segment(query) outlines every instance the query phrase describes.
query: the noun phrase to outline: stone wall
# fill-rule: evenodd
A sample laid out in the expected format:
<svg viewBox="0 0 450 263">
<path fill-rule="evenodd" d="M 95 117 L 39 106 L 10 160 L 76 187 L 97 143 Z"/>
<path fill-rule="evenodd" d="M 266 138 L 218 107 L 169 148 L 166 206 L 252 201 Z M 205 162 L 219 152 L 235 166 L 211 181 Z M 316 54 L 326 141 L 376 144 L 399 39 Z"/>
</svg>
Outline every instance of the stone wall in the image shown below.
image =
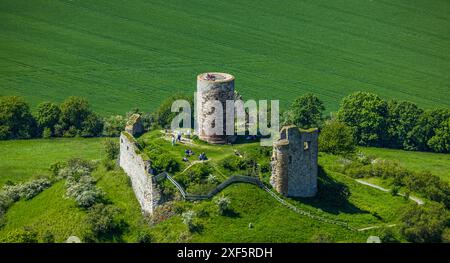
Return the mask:
<svg viewBox="0 0 450 263">
<path fill-rule="evenodd" d="M 278 192 L 286 196 L 299 197 L 309 197 L 314 196 L 317 192 L 318 155 L 318 129 L 302 130 L 295 126 L 282 127 L 280 134 L 280 139 L 274 143 L 272 162 L 272 170 L 271 183 Z"/>
<path fill-rule="evenodd" d="M 144 213 L 152 213 L 154 208 L 160 203 L 160 195 L 155 183 L 150 172 L 150 161 L 145 159 L 140 153 L 140 151 L 136 141 L 132 135 L 126 132 L 123 132 L 120 137 L 120 165 L 127 175 L 130 177 L 133 190 L 137 199 L 140 204 L 141 208 Z"/>
</svg>

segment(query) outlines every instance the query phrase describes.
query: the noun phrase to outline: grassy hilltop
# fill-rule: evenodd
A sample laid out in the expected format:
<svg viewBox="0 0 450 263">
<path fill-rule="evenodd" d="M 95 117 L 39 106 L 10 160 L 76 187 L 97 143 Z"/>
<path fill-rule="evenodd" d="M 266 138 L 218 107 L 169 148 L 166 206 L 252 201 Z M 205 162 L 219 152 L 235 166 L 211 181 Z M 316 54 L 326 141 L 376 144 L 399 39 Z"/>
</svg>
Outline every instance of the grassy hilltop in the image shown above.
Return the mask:
<svg viewBox="0 0 450 263">
<path fill-rule="evenodd" d="M 339 226 L 316 221 L 296 213 L 281 205 L 267 193 L 253 185 L 241 184 L 232 185 L 221 193 L 231 199 L 232 215 L 222 216 L 217 214 L 217 208 L 213 200 L 198 202 L 187 202 L 179 201 L 174 205 L 180 209 L 191 209 L 199 215 L 198 222 L 202 227 L 200 231 L 188 236 L 180 215 L 176 215 L 157 225 L 149 227 L 142 218 L 139 205 L 130 186 L 127 176 L 119 170 L 106 171 L 101 165 L 93 174 L 97 181 L 97 186 L 104 190 L 109 201 L 122 210 L 120 217 L 125 221 L 127 226 L 123 232 L 108 241 L 135 242 L 140 232 L 149 232 L 155 242 L 302 242 L 317 241 L 324 237 L 334 242 L 364 242 L 369 234 L 379 235 L 380 228 L 366 231 L 351 231 Z M 399 211 L 412 202 L 399 197 L 359 184 L 349 177 L 327 169 L 328 165 L 336 162 L 336 157 L 321 153 L 318 159 L 327 177 L 348 188 L 351 194 L 348 200 L 342 205 L 337 206 L 315 198 L 310 200 L 289 200 L 290 203 L 304 210 L 335 220 L 348 222 L 350 226 L 357 229 L 374 226 L 381 226 L 399 223 Z M 5 224 L 0 231 L 0 238 L 5 237 L 8 233 L 28 227 L 38 232 L 38 239 L 51 232 L 57 242 L 62 242 L 70 235 L 85 236 L 88 231 L 86 223 L 86 211 L 78 207 L 73 199 L 66 198 L 64 182 L 60 181 L 30 200 L 21 200 L 12 205 L 4 216 Z M 21 182 L 29 179 L 38 174 L 49 174 L 47 168 L 51 163 L 73 157 L 82 157 L 88 159 L 98 160 L 102 154 L 101 139 L 61 139 L 57 140 L 33 140 L 0 142 L 4 158 L 0 158 L 1 184 L 7 179 L 13 182 Z M 205 151 L 210 159 L 211 164 L 218 165 L 225 155 L 233 154 L 232 146 L 212 146 L 201 143 L 187 146 L 196 152 Z M 169 141 L 161 138 L 158 130 L 143 136 L 141 141 L 155 142 L 172 156 L 182 156 L 186 146 L 179 145 L 172 147 Z M 407 167 L 415 170 L 415 162 L 443 155 L 430 153 L 428 157 L 421 153 L 390 150 Z M 235 145 L 242 154 L 257 147 L 256 143 Z M 435 158 L 435 166 L 447 167 L 448 158 Z M 364 152 L 381 156 L 382 152 L 371 148 L 361 148 Z M 28 165 L 19 170 L 7 167 L 16 167 L 19 159 Z M 212 171 L 218 178 L 228 175 L 219 170 Z M 180 172 L 187 167 L 182 166 Z M 52 147 L 49 151 L 49 141 Z M 249 228 L 250 222 L 253 227 Z"/>
<path fill-rule="evenodd" d="M 334 1 L 290 0 L 279 2 L 268 0 L 259 1 L 257 6 L 253 1 L 233 0 L 229 1 L 183 0 L 154 1 L 134 0 L 129 1 L 109 0 L 89 1 L 67 0 L 56 1 L 44 0 L 3 0 L 0 10 L 0 95 L 21 95 L 34 105 L 45 100 L 60 102 L 70 94 L 87 97 L 96 111 L 104 114 L 124 112 L 136 106 L 148 112 L 164 98 L 176 91 L 190 93 L 194 91 L 196 74 L 206 71 L 225 71 L 236 75 L 236 88 L 247 98 L 281 99 L 284 106 L 295 97 L 308 92 L 316 93 L 325 103 L 328 110 L 336 110 L 341 97 L 358 90 L 375 92 L 383 97 L 410 100 L 424 107 L 450 106 L 449 72 L 450 68 L 450 2 L 443 0 L 430 2 L 425 0 L 362 1 L 358 0 Z"/>
</svg>

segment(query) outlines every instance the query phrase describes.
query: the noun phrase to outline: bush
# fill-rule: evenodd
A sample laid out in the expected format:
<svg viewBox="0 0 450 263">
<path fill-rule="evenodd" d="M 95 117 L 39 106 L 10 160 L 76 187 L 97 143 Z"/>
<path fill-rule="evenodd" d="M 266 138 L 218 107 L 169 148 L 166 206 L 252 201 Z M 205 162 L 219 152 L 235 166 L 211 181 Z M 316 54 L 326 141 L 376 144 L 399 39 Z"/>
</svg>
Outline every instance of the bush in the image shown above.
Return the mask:
<svg viewBox="0 0 450 263">
<path fill-rule="evenodd" d="M 216 201 L 215 203 L 216 203 L 218 209 L 218 213 L 221 215 L 222 215 L 227 211 L 229 210 L 231 202 L 229 198 L 224 196 L 220 196 Z"/>
<path fill-rule="evenodd" d="M 187 227 L 189 231 L 190 232 L 196 231 L 195 230 L 196 227 L 194 222 L 195 216 L 196 216 L 194 211 L 190 210 L 183 213 L 182 214 L 182 218 L 183 222 Z"/>
<path fill-rule="evenodd" d="M 346 156 L 354 154 L 356 150 L 356 145 L 354 141 L 353 134 L 353 130 L 348 126 L 338 121 L 333 119 L 326 122 L 321 130 L 319 138 L 319 147 L 320 151 L 332 154 L 338 155 L 342 155 Z"/>
<path fill-rule="evenodd" d="M 75 158 L 68 161 L 66 167 L 59 170 L 58 175 L 61 178 L 66 178 L 66 196 L 70 198 L 74 198 L 78 205 L 84 208 L 88 208 L 95 204 L 103 200 L 103 192 L 95 186 L 96 181 L 91 175 L 91 173 L 96 166 L 91 162 L 80 159 Z"/>
<path fill-rule="evenodd" d="M 206 183 L 207 183 L 209 175 L 211 174 L 212 170 L 211 166 L 207 163 L 200 163 L 192 166 L 186 171 L 182 174 L 178 175 L 177 178 L 182 185 L 186 188 L 192 185 L 200 185 Z"/>
<path fill-rule="evenodd" d="M 152 168 L 155 172 L 156 173 L 160 173 L 164 171 L 165 171 L 172 174 L 180 170 L 180 165 L 170 154 L 162 153 L 157 154 L 153 153 L 152 152 L 149 156 L 152 161 Z"/>
<path fill-rule="evenodd" d="M 100 204 L 96 204 L 88 210 L 87 217 L 87 223 L 90 227 L 93 233 L 98 237 L 104 235 L 117 233 L 121 231 L 123 226 L 123 221 L 118 218 L 119 212 L 120 214 L 120 209 L 112 205 Z"/>
<path fill-rule="evenodd" d="M 400 187 L 395 185 L 391 188 L 390 192 L 392 196 L 397 196 L 399 194 L 400 188 Z"/>
<path fill-rule="evenodd" d="M 120 115 L 115 115 L 117 116 L 111 116 L 105 119 L 104 118 L 104 122 L 103 135 L 109 137 L 116 137 L 120 136 L 120 134 L 124 129 L 127 121 L 124 117 Z"/>
<path fill-rule="evenodd" d="M 394 233 L 391 228 L 390 228 L 387 227 L 382 229 L 380 235 L 379 235 L 382 242 L 383 243 L 399 243 L 399 240 L 395 237 Z"/>
<path fill-rule="evenodd" d="M 441 242 L 444 231 L 449 225 L 449 213 L 442 204 L 431 203 L 429 204 L 420 206 L 416 205 L 409 206 L 402 214 L 401 217 L 402 224 L 400 230 L 401 233 L 408 241 L 418 243 L 430 243 Z"/>
<path fill-rule="evenodd" d="M 9 231 L 6 235 L 1 238 L 0 242 L 3 243 L 38 243 L 37 234 L 37 233 L 30 228 L 26 227 L 22 229 L 16 229 Z"/>
<path fill-rule="evenodd" d="M 120 150 L 120 148 L 119 144 L 117 140 L 108 139 L 103 142 L 105 152 L 108 159 L 113 160 L 117 158 L 119 154 Z"/>
<path fill-rule="evenodd" d="M 103 192 L 95 186 L 95 179 L 90 175 L 85 175 L 78 178 L 72 177 L 68 177 L 66 183 L 66 189 L 67 187 L 66 195 L 71 198 L 74 198 L 78 205 L 84 208 L 88 208 L 99 202 L 103 200 Z"/>
<path fill-rule="evenodd" d="M 153 238 L 150 233 L 146 232 L 139 232 L 137 238 L 136 242 L 139 243 L 151 243 L 153 240 Z"/>
</svg>

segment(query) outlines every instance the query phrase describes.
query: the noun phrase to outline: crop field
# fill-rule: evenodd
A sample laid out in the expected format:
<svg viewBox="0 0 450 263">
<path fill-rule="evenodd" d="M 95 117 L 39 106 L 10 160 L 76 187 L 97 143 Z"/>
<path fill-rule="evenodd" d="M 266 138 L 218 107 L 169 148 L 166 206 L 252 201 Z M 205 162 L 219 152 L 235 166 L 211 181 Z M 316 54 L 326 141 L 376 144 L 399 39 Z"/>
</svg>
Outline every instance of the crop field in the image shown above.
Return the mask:
<svg viewBox="0 0 450 263">
<path fill-rule="evenodd" d="M 236 88 L 248 99 L 280 99 L 283 107 L 295 97 L 308 92 L 316 93 L 325 103 L 328 111 L 336 110 L 342 97 L 359 90 L 375 92 L 386 98 L 404 99 L 418 103 L 422 107 L 450 107 L 450 3 L 445 0 L 436 0 L 431 4 L 425 0 L 334 0 L 291 0 L 281 1 L 263 0 L 254 5 L 254 1 L 234 0 L 225 1 L 211 0 L 124 1 L 114 0 L 33 0 L 2 0 L 0 10 L 0 95 L 20 95 L 33 105 L 46 100 L 60 102 L 69 95 L 85 96 L 97 111 L 103 114 L 123 113 L 135 107 L 149 112 L 164 98 L 175 92 L 191 93 L 195 90 L 196 74 L 207 71 L 224 71 L 236 75 Z"/>
</svg>

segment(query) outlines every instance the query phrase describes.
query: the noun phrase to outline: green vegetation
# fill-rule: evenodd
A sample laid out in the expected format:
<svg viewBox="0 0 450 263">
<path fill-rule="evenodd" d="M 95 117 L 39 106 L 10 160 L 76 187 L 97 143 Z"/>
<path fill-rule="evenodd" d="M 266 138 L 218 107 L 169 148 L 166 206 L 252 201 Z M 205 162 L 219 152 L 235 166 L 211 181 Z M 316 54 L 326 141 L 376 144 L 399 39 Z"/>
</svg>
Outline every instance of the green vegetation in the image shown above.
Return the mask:
<svg viewBox="0 0 450 263">
<path fill-rule="evenodd" d="M 142 216 L 139 205 L 134 196 L 128 177 L 120 171 L 113 168 L 109 171 L 99 163 L 91 175 L 95 178 L 95 185 L 104 193 L 104 197 L 112 207 L 97 208 L 101 212 L 90 213 L 91 210 L 79 207 L 74 199 L 66 197 L 66 189 L 64 181 L 59 181 L 40 194 L 28 200 L 21 200 L 15 203 L 9 208 L 4 217 L 4 225 L 0 230 L 1 241 L 36 241 L 53 240 L 61 243 L 71 235 L 76 235 L 86 241 L 137 242 L 259 242 L 308 242 L 312 241 L 331 242 L 364 242 L 368 235 L 378 235 L 404 242 L 398 226 L 388 230 L 381 228 L 360 232 L 351 231 L 339 226 L 323 223 L 295 213 L 280 204 L 266 193 L 255 186 L 244 184 L 231 185 L 220 194 L 228 202 L 219 202 L 217 198 L 196 203 L 181 201 L 170 202 L 156 211 L 150 227 Z M 328 218 L 345 222 L 355 228 L 393 224 L 401 224 L 401 211 L 412 202 L 360 184 L 352 179 L 335 171 L 333 166 L 338 160 L 336 156 L 320 153 L 319 161 L 323 168 L 320 172 L 319 193 L 317 198 L 310 199 L 288 200 L 293 204 L 306 211 Z M 205 152 L 210 160 L 206 162 L 213 169 L 212 173 L 219 181 L 231 174 L 241 174 L 243 170 L 231 171 L 220 165 L 229 158 L 235 159 L 255 158 L 259 164 L 270 157 L 270 148 L 267 152 L 256 143 L 214 146 L 204 144 L 188 145 L 196 153 Z M 163 138 L 161 131 L 155 131 L 142 135 L 138 140 L 145 145 L 153 141 L 181 165 L 180 172 L 188 166 L 177 159 L 183 157 L 185 148 L 180 144 L 172 146 L 169 140 Z M 66 141 L 70 144 L 79 141 L 90 143 L 97 153 L 89 156 L 99 157 L 103 144 L 100 139 L 56 139 L 51 141 Z M 183 222 L 182 214 L 188 211 L 193 211 L 191 232 Z M 32 140 L 30 141 L 6 141 L 1 143 L 47 144 L 49 140 Z M 107 222 L 108 228 L 96 227 L 97 222 Z M 22 154 L 22 160 L 32 159 L 33 155 Z M 61 159 L 56 158 L 48 161 L 49 165 L 56 161 L 65 159 L 64 154 Z M 80 153 L 79 147 L 72 147 L 70 151 Z M 235 148 L 243 157 L 235 156 Z M 406 152 L 420 156 L 424 153 Z M 323 193 L 332 193 L 333 199 L 328 195 Z M 426 154 L 440 156 L 440 154 Z M 260 175 L 266 178 L 261 171 Z"/>
<path fill-rule="evenodd" d="M 9 181 L 14 183 L 26 181 L 34 177 L 41 175 L 48 175 L 51 173 L 49 169 L 51 165 L 59 161 L 67 161 L 68 159 L 76 157 L 93 160 L 98 160 L 102 158 L 103 154 L 102 144 L 103 138 L 91 138 L 87 139 L 77 138 L 71 138 L 67 139 L 47 139 L 25 140 L 20 140 L 0 141 L 0 168 L 0 187 Z"/>
<path fill-rule="evenodd" d="M 0 95 L 14 94 L 22 96 L 34 106 L 46 100 L 61 102 L 69 95 L 87 97 L 96 112 L 103 114 L 121 114 L 136 106 L 147 111 L 153 110 L 165 98 L 177 91 L 192 94 L 195 84 L 195 76 L 201 72 L 218 70 L 233 73 L 237 79 L 237 87 L 245 98 L 281 99 L 282 105 L 287 106 L 293 97 L 313 91 L 324 103 L 328 110 L 336 110 L 341 98 L 356 90 L 376 92 L 384 97 L 412 101 L 425 108 L 441 106 L 449 107 L 448 73 L 450 69 L 448 1 L 429 2 L 425 0 L 414 1 L 396 0 L 388 2 L 348 0 L 344 1 L 302 1 L 290 0 L 279 3 L 269 0 L 260 1 L 257 6 L 251 1 L 185 1 L 181 0 L 155 1 L 133 0 L 124 5 L 122 1 L 44 1 L 8 0 L 2 2 L 2 16 L 0 26 L 2 60 L 0 64 L 2 79 Z"/>
<path fill-rule="evenodd" d="M 325 108 L 322 101 L 316 96 L 312 94 L 307 94 L 301 96 L 294 100 L 288 110 L 283 113 L 282 125 L 292 125 L 292 124 L 305 129 L 318 127 L 322 125 L 323 119 L 323 112 Z"/>
<path fill-rule="evenodd" d="M 415 171 L 427 171 L 442 178 L 442 179 L 446 181 L 450 181 L 450 154 L 443 154 L 423 152 L 415 152 L 402 150 L 381 148 L 371 148 L 361 147 L 358 149 L 368 156 L 375 156 L 379 158 L 394 161 L 398 161 L 401 165 L 410 170 Z"/>
<path fill-rule="evenodd" d="M 338 121 L 334 119 L 332 119 L 325 122 L 319 136 L 319 151 L 339 155 L 350 155 L 356 152 L 356 146 L 353 135 L 353 130 L 345 124 Z"/>
</svg>

